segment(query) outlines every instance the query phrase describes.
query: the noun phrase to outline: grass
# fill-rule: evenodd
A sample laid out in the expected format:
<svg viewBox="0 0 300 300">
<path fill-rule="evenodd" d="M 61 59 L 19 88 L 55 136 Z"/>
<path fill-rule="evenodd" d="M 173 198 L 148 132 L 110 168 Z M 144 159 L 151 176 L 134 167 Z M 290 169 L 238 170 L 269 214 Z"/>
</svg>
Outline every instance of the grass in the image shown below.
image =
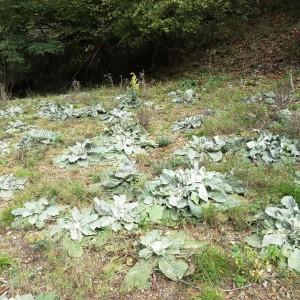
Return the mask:
<svg viewBox="0 0 300 300">
<path fill-rule="evenodd" d="M 157 142 L 159 147 L 165 147 L 171 144 L 172 142 L 172 140 L 168 137 L 164 135 L 160 136 Z"/>
<path fill-rule="evenodd" d="M 216 284 L 223 283 L 231 279 L 233 275 L 237 271 L 233 260 L 220 249 L 213 246 L 209 246 L 202 252 L 198 254 L 193 255 L 192 258 L 195 268 L 195 272 L 192 276 L 193 281 L 199 281 L 203 283 Z"/>
<path fill-rule="evenodd" d="M 214 288 L 209 286 L 205 286 L 203 289 L 203 290 L 200 295 L 192 298 L 192 300 L 224 300 L 224 294 L 220 291 L 219 291 Z"/>
<path fill-rule="evenodd" d="M 7 268 L 8 268 L 14 264 L 14 260 L 10 257 L 4 253 L 0 252 L 0 271 L 2 271 Z"/>
<path fill-rule="evenodd" d="M 154 175 L 160 175 L 163 169 L 170 169 L 174 170 L 179 168 L 183 168 L 184 169 L 190 167 L 190 163 L 185 159 L 181 157 L 171 157 L 173 158 L 165 159 L 160 159 L 157 161 L 155 161 L 151 162 L 151 166 L 152 172 Z"/>
<path fill-rule="evenodd" d="M 15 208 L 11 207 L 8 207 L 4 209 L 3 208 L 0 214 L 0 228 L 1 226 L 4 227 L 9 226 L 13 221 L 14 220 L 14 216 L 11 213 L 11 211 Z"/>
<path fill-rule="evenodd" d="M 274 192 L 278 194 L 280 197 L 287 196 L 292 196 L 297 202 L 299 206 L 300 204 L 300 186 L 292 182 L 282 182 L 274 188 Z"/>
</svg>

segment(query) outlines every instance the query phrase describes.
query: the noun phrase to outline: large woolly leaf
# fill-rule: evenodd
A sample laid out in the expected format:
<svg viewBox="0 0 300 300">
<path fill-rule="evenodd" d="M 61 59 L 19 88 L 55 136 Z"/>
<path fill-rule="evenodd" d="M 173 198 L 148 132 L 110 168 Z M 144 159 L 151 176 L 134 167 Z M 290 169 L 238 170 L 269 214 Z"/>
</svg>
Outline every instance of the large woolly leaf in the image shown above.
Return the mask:
<svg viewBox="0 0 300 300">
<path fill-rule="evenodd" d="M 43 198 L 41 198 L 41 199 L 37 201 L 25 202 L 24 207 L 15 209 L 12 212 L 13 215 L 28 222 L 30 225 L 34 225 L 38 228 L 42 228 L 44 226 L 45 222 L 59 215 L 59 213 L 65 208 L 60 206 L 50 204 L 47 199 Z"/>
<path fill-rule="evenodd" d="M 201 136 L 202 137 L 193 136 L 192 140 L 181 150 L 176 151 L 174 155 L 184 156 L 188 158 L 191 162 L 198 161 L 203 161 L 204 159 L 208 159 L 217 162 L 222 161 L 223 155 L 229 151 L 232 152 L 239 150 L 242 139 L 238 137 L 225 137 L 217 136 L 210 138 L 211 137 Z"/>
<path fill-rule="evenodd" d="M 120 196 L 115 195 L 113 198 L 114 202 L 110 203 L 104 201 L 97 198 L 94 199 L 95 205 L 94 204 L 95 210 L 100 216 L 99 220 L 95 223 L 97 227 L 101 228 L 105 227 L 109 227 L 115 231 L 119 230 L 123 228 L 127 230 L 132 230 L 138 227 L 138 224 L 140 220 L 139 213 L 137 209 L 138 207 L 138 202 L 128 202 L 125 195 L 118 195 Z"/>
<path fill-rule="evenodd" d="M 300 249 L 296 248 L 298 249 L 295 249 L 293 253 L 289 256 L 288 260 L 288 264 L 289 268 L 296 271 L 300 273 Z"/>
<path fill-rule="evenodd" d="M 172 98 L 172 100 L 171 101 L 177 104 L 189 104 L 194 102 L 197 100 L 198 96 L 194 90 L 193 89 L 189 89 L 184 91 L 180 90 L 174 91 L 168 93 L 168 96 Z"/>
<path fill-rule="evenodd" d="M 290 196 L 284 196 L 281 201 L 281 206 L 277 206 L 267 207 L 264 213 L 259 215 L 257 219 L 258 227 L 260 230 L 259 235 L 254 235 L 246 238 L 246 242 L 253 247 L 260 247 L 264 248 L 274 244 L 281 249 L 283 255 L 288 258 L 288 264 L 289 268 L 299 271 L 300 235 L 300 210 L 294 198 Z"/>
<path fill-rule="evenodd" d="M 68 148 L 68 151 L 64 154 L 54 159 L 54 161 L 58 166 L 62 168 L 73 165 L 78 165 L 84 167 L 85 167 L 91 164 L 94 164 L 101 161 L 102 159 L 102 154 L 100 150 L 98 148 L 96 144 L 92 143 L 92 141 L 88 139 L 87 139 L 82 142 L 83 143 L 78 142 L 74 145 Z"/>
<path fill-rule="evenodd" d="M 44 144 L 48 145 L 57 143 L 60 139 L 60 135 L 52 131 L 43 129 L 32 129 L 25 133 L 24 135 L 17 145 L 16 146 L 17 149 L 21 148 L 32 147 L 35 145 L 40 144 Z"/>
<path fill-rule="evenodd" d="M 81 244 L 77 241 L 72 240 L 68 238 L 65 238 L 63 241 L 63 246 L 64 248 L 67 252 L 69 256 L 74 258 L 78 258 L 82 256 L 84 252 Z"/>
<path fill-rule="evenodd" d="M 58 300 L 58 296 L 57 298 L 54 294 L 47 293 L 43 293 L 34 298 L 31 294 L 21 295 L 17 295 L 16 297 L 12 298 L 8 298 L 5 296 L 0 296 L 0 300 Z"/>
<path fill-rule="evenodd" d="M 137 171 L 134 162 L 133 162 L 126 157 L 119 163 L 119 164 L 115 172 L 113 172 L 107 175 L 105 179 L 102 183 L 102 185 L 108 188 L 115 188 L 118 186 L 123 185 L 123 186 L 128 184 L 133 181 L 136 177 Z"/>
<path fill-rule="evenodd" d="M 160 270 L 164 275 L 172 280 L 177 281 L 183 278 L 185 274 L 189 268 L 189 266 L 184 260 L 174 259 L 160 258 L 159 261 L 159 268 Z"/>
<path fill-rule="evenodd" d="M 222 205 L 222 209 L 225 210 L 231 208 L 233 201 L 229 196 L 239 193 L 243 193 L 244 191 L 234 179 L 228 179 L 228 176 L 215 172 L 208 172 L 203 168 L 198 168 L 197 164 L 191 169 L 180 169 L 175 171 L 166 169 L 162 171 L 161 176 L 147 183 L 145 192 L 142 196 L 144 202 L 147 206 L 160 205 L 174 210 L 179 211 L 183 214 L 190 213 L 197 217 L 201 217 L 202 211 L 201 206 L 208 202 L 218 204 L 218 208 Z M 234 207 L 239 203 L 235 198 Z"/>
<path fill-rule="evenodd" d="M 39 113 L 39 116 L 53 120 L 64 120 L 70 118 L 93 117 L 97 117 L 97 116 L 105 113 L 106 112 L 102 105 L 100 103 L 85 107 L 78 108 L 74 108 L 72 104 L 62 105 L 51 102 L 46 102 L 41 105 Z"/>
<path fill-rule="evenodd" d="M 11 199 L 15 191 L 20 190 L 24 189 L 25 184 L 27 180 L 24 178 L 17 178 L 12 174 L 6 174 L 8 175 L 4 175 L 0 176 L 0 200 L 2 200 L 7 201 Z"/>
<path fill-rule="evenodd" d="M 0 156 L 4 156 L 10 153 L 10 151 L 8 143 L 4 142 L 6 141 L 1 141 L 0 139 Z"/>
<path fill-rule="evenodd" d="M 20 116 L 18 115 L 23 114 L 24 111 L 23 111 L 22 107 L 18 106 L 12 106 L 10 107 L 5 110 L 0 110 L 0 117 L 8 118 L 13 117 Z"/>
<path fill-rule="evenodd" d="M 135 91 L 129 89 L 126 94 L 123 94 L 116 97 L 113 99 L 115 100 L 119 103 L 118 107 L 121 109 L 137 108 L 140 104 L 141 103 L 141 99 L 139 99 Z"/>
<path fill-rule="evenodd" d="M 256 162 L 262 162 L 266 164 L 270 164 L 275 163 L 280 161 L 291 160 L 297 161 L 300 160 L 300 145 L 298 141 L 290 139 L 284 136 L 277 135 L 267 132 L 263 132 L 254 140 L 252 140 L 247 143 L 247 157 Z"/>
<path fill-rule="evenodd" d="M 23 131 L 28 128 L 28 125 L 20 120 L 15 120 L 17 121 L 10 121 L 7 126 L 6 128 L 6 132 L 11 133 L 19 132 Z"/>
<path fill-rule="evenodd" d="M 203 116 L 201 115 L 197 115 L 199 116 L 195 116 L 187 117 L 181 120 L 175 121 L 172 127 L 173 131 L 183 131 L 183 130 L 199 128 L 202 124 L 203 120 Z"/>
<path fill-rule="evenodd" d="M 151 276 L 153 272 L 154 266 L 154 265 L 153 261 L 149 260 L 142 260 L 138 262 L 129 270 L 129 271 L 126 275 L 124 281 L 122 285 L 122 290 L 125 291 L 130 291 L 134 289 L 146 289 L 151 287 Z"/>
<path fill-rule="evenodd" d="M 70 213 L 70 215 L 68 215 L 63 218 L 58 219 L 56 225 L 53 225 L 51 229 L 51 235 L 54 235 L 60 232 L 67 232 L 72 240 L 81 240 L 85 236 L 90 236 L 96 234 L 95 230 L 97 227 L 98 214 L 96 214 L 88 210 L 81 212 L 76 208 L 73 208 Z"/>
</svg>

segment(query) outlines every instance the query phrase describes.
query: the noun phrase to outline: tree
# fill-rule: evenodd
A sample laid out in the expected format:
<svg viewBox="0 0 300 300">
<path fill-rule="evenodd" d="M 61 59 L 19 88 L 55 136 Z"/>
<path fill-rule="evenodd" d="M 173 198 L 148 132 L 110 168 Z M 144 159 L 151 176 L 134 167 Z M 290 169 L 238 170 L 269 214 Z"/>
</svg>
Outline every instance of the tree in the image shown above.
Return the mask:
<svg viewBox="0 0 300 300">
<path fill-rule="evenodd" d="M 31 75 L 35 80 L 59 78 L 60 83 L 69 79 L 76 74 L 83 74 L 83 69 L 91 77 L 99 78 L 107 71 L 122 71 L 119 66 L 125 66 L 138 57 L 149 61 L 149 52 L 158 53 L 160 49 L 164 50 L 176 47 L 182 48 L 200 41 L 205 33 L 204 27 L 211 23 L 223 24 L 227 17 L 238 16 L 246 13 L 250 0 L 196 0 L 192 1 L 180 0 L 104 0 L 100 1 L 92 0 L 0 0 L 0 81 L 7 92 L 11 91 L 15 83 Z"/>
</svg>

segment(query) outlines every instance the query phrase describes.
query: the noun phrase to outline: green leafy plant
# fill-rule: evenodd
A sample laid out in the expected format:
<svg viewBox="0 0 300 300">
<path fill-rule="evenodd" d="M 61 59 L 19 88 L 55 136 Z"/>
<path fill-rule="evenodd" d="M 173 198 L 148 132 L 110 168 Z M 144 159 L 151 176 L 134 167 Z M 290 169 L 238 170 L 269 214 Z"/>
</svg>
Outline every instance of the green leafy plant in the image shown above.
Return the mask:
<svg viewBox="0 0 300 300">
<path fill-rule="evenodd" d="M 181 150 L 176 151 L 174 155 L 181 156 L 186 156 L 191 162 L 198 161 L 202 161 L 205 159 L 209 159 L 215 162 L 218 162 L 222 160 L 225 153 L 229 151 L 233 152 L 233 151 L 238 149 L 242 140 L 238 137 L 228 137 L 216 136 L 211 138 L 204 136 L 199 137 L 193 136 L 191 141 Z"/>
<path fill-rule="evenodd" d="M 10 107 L 5 110 L 0 110 L 0 119 L 1 117 L 5 118 L 9 118 L 18 116 L 24 113 L 23 108 L 20 106 L 12 106 Z"/>
<path fill-rule="evenodd" d="M 130 161 L 128 158 L 124 158 L 120 163 L 117 169 L 113 172 L 108 174 L 101 184 L 102 185 L 108 188 L 113 189 L 111 188 L 116 188 L 121 185 L 124 187 L 127 187 L 136 179 L 137 175 L 137 171 L 134 162 Z"/>
<path fill-rule="evenodd" d="M 198 82 L 192 79 L 185 79 L 181 81 L 180 84 L 181 88 L 185 90 L 188 89 L 197 88 L 198 84 L 196 83 Z"/>
<path fill-rule="evenodd" d="M 41 105 L 40 108 L 38 115 L 43 118 L 47 118 L 51 120 L 60 120 L 62 121 L 70 118 L 97 117 L 101 115 L 106 113 L 106 111 L 100 103 L 85 107 L 78 108 L 74 108 L 74 106 L 70 104 L 64 105 L 57 104 L 52 102 L 46 102 Z"/>
<path fill-rule="evenodd" d="M 248 246 L 235 245 L 232 249 L 232 257 L 234 258 L 236 267 L 237 267 L 237 272 L 234 277 L 234 280 L 238 287 L 242 286 L 250 282 L 261 282 L 264 277 L 265 277 L 266 273 L 265 268 L 266 270 L 266 264 L 263 257 L 259 256 L 257 252 L 253 249 Z"/>
<path fill-rule="evenodd" d="M 64 208 L 56 205 L 51 205 L 47 199 L 41 198 L 40 200 L 36 201 L 25 202 L 24 207 L 15 209 L 11 213 L 16 217 L 17 217 L 14 223 L 15 225 L 19 225 L 19 224 L 24 222 L 37 227 L 40 228 L 44 227 L 46 221 L 48 221 L 59 215 Z"/>
<path fill-rule="evenodd" d="M 280 264 L 285 262 L 285 258 L 281 251 L 280 247 L 279 247 L 275 245 L 270 245 L 263 249 L 263 253 L 262 254 L 267 263 L 269 262 L 276 265 Z"/>
<path fill-rule="evenodd" d="M 85 167 L 91 164 L 99 163 L 102 159 L 102 148 L 98 148 L 91 140 L 87 139 L 82 142 L 78 142 L 73 146 L 69 147 L 67 152 L 64 154 L 54 159 L 54 163 L 60 167 L 60 168 L 64 168 L 71 165 L 76 165 Z"/>
<path fill-rule="evenodd" d="M 46 145 L 55 144 L 59 142 L 61 138 L 60 135 L 52 131 L 43 129 L 31 129 L 23 136 L 21 140 L 16 146 L 17 149 L 32 147 L 38 144 L 44 144 Z"/>
<path fill-rule="evenodd" d="M 192 300 L 224 300 L 224 294 L 220 291 L 217 290 L 212 287 L 205 287 L 201 293 L 201 295 L 199 296 L 193 297 Z"/>
<path fill-rule="evenodd" d="M 8 175 L 4 175 L 0 176 L 0 200 L 2 200 L 6 201 L 11 200 L 12 197 L 15 191 L 20 190 L 24 189 L 25 184 L 27 180 L 28 179 L 22 178 L 17 178 L 12 174 L 6 174 Z"/>
<path fill-rule="evenodd" d="M 203 121 L 203 116 L 201 115 L 197 115 L 199 116 L 195 116 L 185 117 L 184 119 L 174 122 L 172 127 L 173 131 L 181 131 L 189 129 L 193 129 L 198 128 L 202 125 Z"/>
<path fill-rule="evenodd" d="M 137 202 L 128 202 L 125 195 L 117 195 L 113 196 L 114 203 L 110 203 L 96 198 L 95 200 L 94 207 L 95 211 L 99 214 L 100 218 L 96 223 L 97 228 L 101 228 L 110 227 L 113 231 L 117 231 L 123 228 L 127 230 L 132 230 L 137 228 L 140 221 L 140 218 L 138 209 L 139 203 Z"/>
<path fill-rule="evenodd" d="M 177 232 L 163 234 L 160 230 L 153 230 L 140 238 L 140 243 L 142 248 L 139 252 L 140 260 L 130 269 L 125 278 L 123 285 L 123 290 L 131 290 L 135 288 L 142 289 L 150 287 L 150 278 L 156 267 L 167 277 L 172 280 L 177 281 L 190 274 L 188 258 L 193 252 L 198 251 L 204 246 L 204 244 L 196 241 L 189 241 L 184 234 Z"/>
<path fill-rule="evenodd" d="M 9 145 L 5 142 L 4 141 L 0 141 L 0 156 L 4 156 L 10 153 Z"/>
<path fill-rule="evenodd" d="M 58 300 L 58 297 L 56 295 L 47 293 L 43 293 L 35 297 L 30 294 L 22 295 L 17 295 L 17 296 L 12 298 L 8 298 L 8 297 L 4 295 L 5 296 L 0 296 L 0 300 Z"/>
<path fill-rule="evenodd" d="M 199 96 L 196 93 L 194 89 L 188 89 L 184 91 L 180 90 L 174 91 L 172 91 L 168 93 L 168 96 L 171 97 L 172 100 L 171 101 L 177 104 L 189 104 L 193 103 L 197 100 Z"/>
<path fill-rule="evenodd" d="M 7 126 L 6 128 L 6 132 L 10 133 L 14 133 L 23 131 L 27 129 L 28 127 L 27 123 L 20 121 L 22 120 L 17 120 L 15 121 L 10 121 Z"/>
<path fill-rule="evenodd" d="M 290 139 L 284 136 L 274 135 L 268 132 L 262 132 L 256 140 L 249 141 L 247 144 L 247 155 L 252 161 L 257 162 L 262 162 L 268 164 L 277 163 L 275 162 L 291 160 L 294 161 L 299 161 L 300 157 L 300 146 L 298 141 Z"/>
<path fill-rule="evenodd" d="M 81 241 L 84 236 L 88 236 L 95 235 L 95 228 L 97 227 L 98 215 L 89 209 L 87 209 L 81 212 L 76 207 L 71 210 L 70 215 L 58 219 L 56 224 L 51 227 L 51 233 L 50 231 L 51 237 L 59 233 L 67 233 L 73 241 Z"/>
<path fill-rule="evenodd" d="M 146 183 L 145 192 L 142 196 L 144 202 L 150 211 L 154 208 L 157 209 L 161 206 L 160 211 L 167 209 L 172 209 L 175 214 L 173 217 L 180 213 L 186 216 L 192 215 L 198 217 L 202 216 L 203 206 L 211 203 L 219 209 L 224 210 L 238 206 L 240 202 L 233 194 L 243 194 L 245 191 L 238 181 L 220 173 L 214 172 L 208 172 L 203 168 L 199 168 L 197 164 L 191 169 L 180 169 L 175 171 L 167 169 L 163 170 L 162 174 L 157 178 L 152 181 Z"/>
<path fill-rule="evenodd" d="M 245 241 L 250 245 L 257 248 L 263 249 L 272 245 L 280 247 L 282 253 L 287 259 L 287 264 L 290 269 L 300 272 L 300 249 L 299 245 L 300 237 L 300 210 L 295 200 L 290 196 L 286 196 L 281 199 L 282 208 L 273 206 L 267 207 L 263 213 L 256 218 L 260 229 L 258 233 L 247 237 Z"/>
</svg>

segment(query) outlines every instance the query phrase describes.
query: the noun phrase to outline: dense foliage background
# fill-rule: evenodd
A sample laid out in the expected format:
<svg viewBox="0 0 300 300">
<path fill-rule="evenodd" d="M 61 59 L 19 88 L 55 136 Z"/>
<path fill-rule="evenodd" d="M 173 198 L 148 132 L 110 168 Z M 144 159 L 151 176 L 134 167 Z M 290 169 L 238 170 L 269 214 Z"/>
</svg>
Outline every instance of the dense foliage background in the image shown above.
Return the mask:
<svg viewBox="0 0 300 300">
<path fill-rule="evenodd" d="M 100 82 L 103 78 L 104 74 L 109 73 L 116 77 L 129 71 L 153 67 L 171 62 L 184 50 L 205 46 L 210 43 L 226 39 L 232 32 L 232 28 L 241 28 L 241 24 L 248 21 L 253 15 L 265 8 L 265 4 L 257 0 L 195 0 L 191 1 L 181 0 L 98 0 L 0 0 L 0 88 L 8 93 L 24 91 L 29 88 L 50 90 L 69 86 L 73 79 L 78 79 L 86 84 Z M 282 6 L 282 2 L 289 3 L 286 1 L 278 1 Z"/>
</svg>

